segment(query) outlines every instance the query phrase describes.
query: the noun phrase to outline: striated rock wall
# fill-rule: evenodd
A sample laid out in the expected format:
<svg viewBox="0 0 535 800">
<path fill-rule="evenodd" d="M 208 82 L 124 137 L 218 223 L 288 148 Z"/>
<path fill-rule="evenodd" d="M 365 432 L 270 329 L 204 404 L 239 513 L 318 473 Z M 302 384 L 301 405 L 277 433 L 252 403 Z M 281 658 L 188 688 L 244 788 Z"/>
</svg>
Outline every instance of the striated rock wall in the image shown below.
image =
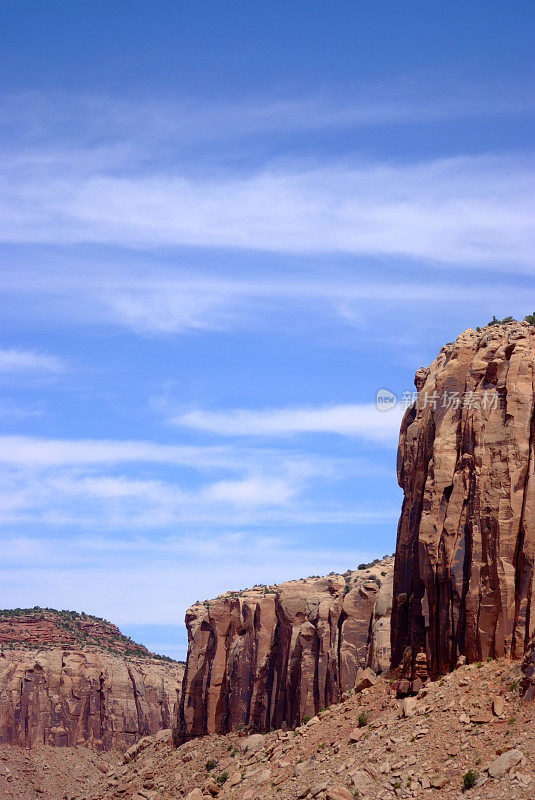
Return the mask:
<svg viewBox="0 0 535 800">
<path fill-rule="evenodd" d="M 179 687 L 183 674 L 183 665 L 149 659 L 127 659 L 99 652 L 68 651 L 56 648 L 42 651 L 12 650 L 0 652 L 0 742 L 30 747 L 40 745 L 74 746 L 81 744 L 103 750 L 124 749 L 134 743 L 138 738 L 172 726 L 178 710 Z"/>
<path fill-rule="evenodd" d="M 535 543 L 535 328 L 527 323 L 512 323 L 465 331 L 456 341 L 443 347 L 433 365 L 416 373 L 418 402 L 406 412 L 401 429 L 398 460 L 398 477 L 405 496 L 398 529 L 392 615 L 392 665 L 400 664 L 406 646 L 425 651 L 433 674 L 451 670 L 460 655 L 473 662 L 499 656 L 521 658 L 535 629 L 533 602 Z"/>
<path fill-rule="evenodd" d="M 147 649 L 122 635 L 118 628 L 104 620 L 87 615 L 36 608 L 0 611 L 0 742 L 30 747 L 37 745 L 75 746 L 81 744 L 103 750 L 122 749 L 130 746 L 140 737 L 172 726 L 178 711 L 179 691 L 184 671 L 184 664 L 154 657 Z"/>
<path fill-rule="evenodd" d="M 229 593 L 212 601 L 191 606 L 186 615 L 189 641 L 188 655 L 178 726 L 178 739 L 210 733 L 232 731 L 243 725 L 262 732 L 282 725 L 295 726 L 306 716 L 312 717 L 322 708 L 338 701 L 343 692 L 354 687 L 358 670 L 370 665 L 376 672 L 388 668 L 390 659 L 390 616 L 393 568 L 393 558 L 388 558 L 370 568 L 339 575 L 293 581 L 272 587 L 259 587 L 239 593 Z"/>
</svg>

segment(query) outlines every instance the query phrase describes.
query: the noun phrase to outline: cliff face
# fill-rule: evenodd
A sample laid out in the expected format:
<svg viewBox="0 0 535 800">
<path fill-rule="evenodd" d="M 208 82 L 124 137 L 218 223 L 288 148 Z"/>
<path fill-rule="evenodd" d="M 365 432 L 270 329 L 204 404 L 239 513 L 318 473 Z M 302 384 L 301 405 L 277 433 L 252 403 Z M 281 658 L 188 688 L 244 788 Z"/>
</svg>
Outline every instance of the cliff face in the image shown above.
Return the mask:
<svg viewBox="0 0 535 800">
<path fill-rule="evenodd" d="M 81 744 L 103 750 L 124 749 L 143 736 L 172 726 L 178 709 L 178 694 L 183 672 L 183 664 L 155 659 L 147 650 L 121 635 L 118 629 L 103 620 L 87 617 L 77 620 L 76 616 L 47 611 L 34 610 L 26 613 L 0 612 L 0 742 L 24 746 L 47 745 L 72 746 Z"/>
<path fill-rule="evenodd" d="M 350 573 L 290 582 L 273 587 L 259 587 L 239 593 L 230 593 L 212 601 L 192 606 L 186 614 L 189 642 L 188 657 L 181 701 L 178 731 L 180 738 L 238 729 L 241 725 L 263 731 L 286 724 L 293 727 L 306 716 L 312 717 L 322 708 L 338 701 L 343 692 L 354 687 L 358 670 L 367 666 L 379 671 L 390 666 L 389 619 L 391 605 L 393 558 L 388 558 L 369 568 Z"/>
<path fill-rule="evenodd" d="M 398 475 L 405 497 L 398 529 L 392 617 L 392 664 L 399 665 L 406 647 L 426 651 L 432 674 L 452 669 L 461 654 L 472 662 L 500 656 L 521 658 L 535 629 L 533 597 L 535 546 L 535 327 L 516 322 L 485 327 L 481 332 L 467 330 L 452 344 L 446 345 L 430 367 L 416 372 L 418 402 L 406 412 L 402 425 L 398 459 Z"/>
</svg>

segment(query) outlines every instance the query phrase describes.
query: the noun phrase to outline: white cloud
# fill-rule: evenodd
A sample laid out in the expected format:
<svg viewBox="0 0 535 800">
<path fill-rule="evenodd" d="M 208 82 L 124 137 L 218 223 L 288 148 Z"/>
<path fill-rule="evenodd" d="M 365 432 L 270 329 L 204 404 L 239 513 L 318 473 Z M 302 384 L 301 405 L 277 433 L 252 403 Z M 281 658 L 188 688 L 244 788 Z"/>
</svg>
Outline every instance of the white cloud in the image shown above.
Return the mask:
<svg viewBox="0 0 535 800">
<path fill-rule="evenodd" d="M 341 507 L 335 496 L 338 481 L 358 477 L 384 479 L 386 472 L 364 458 L 337 458 L 296 451 L 290 448 L 228 446 L 224 448 L 166 446 L 145 442 L 43 440 L 35 437 L 0 437 L 0 525 L 36 525 L 90 530 L 153 531 L 207 525 L 223 528 L 293 523 L 297 525 L 350 523 L 384 521 L 384 510 Z M 318 483 L 327 494 L 318 505 L 313 489 Z"/>
<path fill-rule="evenodd" d="M 420 324 L 434 325 L 437 309 L 443 318 L 468 311 L 472 321 L 474 302 L 480 310 L 482 323 L 494 313 L 506 315 L 515 309 L 531 311 L 527 303 L 528 277 L 514 281 L 488 277 L 468 282 L 466 270 L 448 271 L 448 281 L 426 269 L 425 281 L 420 270 L 409 278 L 406 269 L 400 276 L 394 264 L 389 267 L 384 263 L 339 266 L 326 278 L 324 265 L 321 261 L 308 269 L 269 267 L 269 275 L 265 277 L 247 261 L 243 266 L 217 270 L 204 266 L 196 270 L 165 267 L 159 261 L 144 257 L 141 265 L 116 254 L 105 266 L 90 252 L 82 262 L 75 257 L 64 264 L 55 260 L 39 270 L 28 264 L 6 265 L 0 276 L 0 290 L 11 297 L 10 307 L 19 315 L 31 313 L 32 319 L 57 324 L 117 325 L 143 335 L 177 334 L 190 331 L 273 330 L 274 323 L 279 331 L 290 329 L 294 334 L 300 325 L 307 329 L 337 325 L 374 326 L 374 339 L 383 336 L 388 326 L 384 324 L 386 313 L 391 317 L 395 310 L 398 325 L 407 325 L 417 310 Z M 413 326 L 396 332 L 396 341 L 400 343 Z"/>
<path fill-rule="evenodd" d="M 103 464 L 113 464 L 133 462 L 163 463 L 198 467 L 229 467 L 243 463 L 243 454 L 232 452 L 229 448 L 219 447 L 204 447 L 173 445 L 163 445 L 155 442 L 124 440 L 81 440 L 47 439 L 37 437 L 13 436 L 0 436 L 0 461 L 6 464 L 26 466 L 53 466 Z"/>
<path fill-rule="evenodd" d="M 381 414 L 373 404 L 348 404 L 319 407 L 276 408 L 255 410 L 239 409 L 228 411 L 216 411 L 192 410 L 171 418 L 170 422 L 178 426 L 189 427 L 224 436 L 285 436 L 303 433 L 331 433 L 393 444 L 398 436 L 402 412 L 399 408 Z"/>
<path fill-rule="evenodd" d="M 0 372 L 8 373 L 17 372 L 40 372 L 55 373 L 63 371 L 65 366 L 63 361 L 55 356 L 50 355 L 30 350 L 25 350 L 17 348 L 0 348 Z"/>
<path fill-rule="evenodd" d="M 202 497 L 208 501 L 229 502 L 240 506 L 277 505 L 285 505 L 296 495 L 301 487 L 295 483 L 275 477 L 267 478 L 253 476 L 239 481 L 221 481 L 213 484 L 203 490 Z"/>
<path fill-rule="evenodd" d="M 4 124 L 23 141 L 51 138 L 79 147 L 81 142 L 108 141 L 107 147 L 99 149 L 118 155 L 131 156 L 133 148 L 145 148 L 147 158 L 152 148 L 173 146 L 179 151 L 184 145 L 199 147 L 221 142 L 228 148 L 228 141 L 269 135 L 273 133 L 290 135 L 315 130 L 356 130 L 371 126 L 424 123 L 430 121 L 464 119 L 533 111 L 533 100 L 523 86 L 498 86 L 495 80 L 489 85 L 438 85 L 435 78 L 428 86 L 421 76 L 416 93 L 414 79 L 390 81 L 388 85 L 354 86 L 351 93 L 345 90 L 343 96 L 321 93 L 305 97 L 249 98 L 232 102 L 204 102 L 198 99 L 173 99 L 138 97 L 132 101 L 118 96 L 28 92 L 4 95 L 2 101 Z"/>
<path fill-rule="evenodd" d="M 74 169 L 58 176 L 56 163 L 36 176 L 30 166 L 13 170 L 3 183 L 0 201 L 4 208 L 0 237 L 5 242 L 95 242 L 133 246 L 182 246 L 232 248 L 306 254 L 338 253 L 365 256 L 400 256 L 440 263 L 456 263 L 530 269 L 534 240 L 531 213 L 533 190 L 528 160 L 514 155 L 457 157 L 410 164 L 380 163 L 335 164 L 305 169 L 288 163 L 283 167 L 268 166 L 247 175 L 219 175 L 214 178 L 190 177 L 184 174 L 121 176 L 94 169 L 88 176 Z"/>
</svg>

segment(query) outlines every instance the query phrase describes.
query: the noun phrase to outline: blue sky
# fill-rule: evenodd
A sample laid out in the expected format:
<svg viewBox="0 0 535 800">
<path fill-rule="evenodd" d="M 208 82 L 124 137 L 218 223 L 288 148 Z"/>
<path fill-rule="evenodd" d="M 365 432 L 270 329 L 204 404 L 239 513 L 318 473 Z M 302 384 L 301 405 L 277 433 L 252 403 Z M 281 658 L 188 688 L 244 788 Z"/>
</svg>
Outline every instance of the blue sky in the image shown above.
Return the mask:
<svg viewBox="0 0 535 800">
<path fill-rule="evenodd" d="M 535 310 L 533 254 L 533 8 L 531 3 L 313 3 L 31 2 L 4 0 L 0 7 L 1 176 L 0 181 L 0 381 L 1 605 L 73 608 L 107 617 L 156 651 L 184 656 L 183 612 L 191 602 L 232 588 L 349 568 L 393 550 L 401 497 L 394 475 L 400 408 L 380 414 L 374 406 L 376 390 L 411 391 L 414 372 L 466 327 L 485 324 L 492 315 L 521 317 Z"/>
</svg>

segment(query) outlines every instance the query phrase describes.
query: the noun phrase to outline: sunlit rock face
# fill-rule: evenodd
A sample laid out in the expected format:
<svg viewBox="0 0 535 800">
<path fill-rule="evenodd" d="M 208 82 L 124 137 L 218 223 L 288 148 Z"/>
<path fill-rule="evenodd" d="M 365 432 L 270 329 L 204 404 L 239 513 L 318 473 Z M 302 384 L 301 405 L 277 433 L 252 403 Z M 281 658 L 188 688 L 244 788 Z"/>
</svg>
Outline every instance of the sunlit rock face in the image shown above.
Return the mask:
<svg viewBox="0 0 535 800">
<path fill-rule="evenodd" d="M 188 658 L 177 731 L 180 740 L 207 733 L 223 733 L 245 726 L 262 732 L 283 725 L 293 726 L 314 715 L 322 708 L 339 701 L 343 692 L 354 687 L 359 670 L 369 666 L 378 671 L 388 668 L 390 660 L 390 635 L 389 626 L 392 589 L 393 561 L 390 557 L 367 568 L 343 574 L 309 578 L 269 587 L 258 587 L 238 593 L 233 592 L 191 607 L 185 615 L 189 638 Z"/>
<path fill-rule="evenodd" d="M 525 322 L 486 326 L 482 331 L 468 330 L 442 349 L 430 367 L 416 372 L 417 402 L 404 415 L 399 442 L 398 477 L 405 496 L 398 530 L 394 579 L 392 623 L 392 664 L 398 665 L 407 646 L 426 652 L 432 674 L 451 670 L 460 655 L 472 661 L 501 656 L 521 658 L 534 631 L 533 595 L 535 547 L 535 423 L 534 419 L 535 327 Z"/>
<path fill-rule="evenodd" d="M 183 664 L 156 658 L 145 648 L 125 637 L 110 623 L 85 615 L 36 609 L 25 613 L 12 611 L 0 612 L 0 742 L 29 747 L 44 745 L 66 746 L 85 745 L 101 750 L 125 749 L 144 736 L 172 726 L 178 710 L 179 692 L 184 670 Z"/>
</svg>

